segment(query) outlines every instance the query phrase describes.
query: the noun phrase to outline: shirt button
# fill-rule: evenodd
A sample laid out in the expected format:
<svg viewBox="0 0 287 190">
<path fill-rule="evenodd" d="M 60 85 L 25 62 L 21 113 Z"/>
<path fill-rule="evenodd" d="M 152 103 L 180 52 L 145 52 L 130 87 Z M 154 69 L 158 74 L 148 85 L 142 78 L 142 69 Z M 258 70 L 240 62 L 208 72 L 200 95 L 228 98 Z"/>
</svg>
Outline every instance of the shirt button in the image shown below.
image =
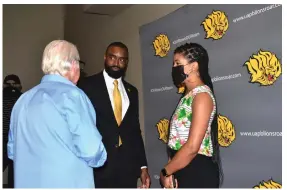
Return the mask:
<svg viewBox="0 0 287 190">
<path fill-rule="evenodd" d="M 116 143 L 115 148 L 118 148 L 120 146 L 117 144 Z"/>
</svg>

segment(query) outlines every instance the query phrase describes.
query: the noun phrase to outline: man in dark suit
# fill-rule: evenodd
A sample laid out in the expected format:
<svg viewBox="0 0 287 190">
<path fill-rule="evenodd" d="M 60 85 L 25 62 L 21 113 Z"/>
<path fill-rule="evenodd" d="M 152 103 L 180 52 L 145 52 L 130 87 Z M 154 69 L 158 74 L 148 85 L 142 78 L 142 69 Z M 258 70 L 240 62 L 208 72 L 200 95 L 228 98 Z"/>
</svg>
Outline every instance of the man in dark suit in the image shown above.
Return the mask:
<svg viewBox="0 0 287 190">
<path fill-rule="evenodd" d="M 102 72 L 86 78 L 80 82 L 78 86 L 85 92 L 90 99 L 96 111 L 97 116 L 96 125 L 103 138 L 103 142 L 107 151 L 107 160 L 104 166 L 100 168 L 94 169 L 95 179 L 95 188 L 137 188 L 137 181 L 140 176 L 143 188 L 149 188 L 150 184 L 150 179 L 147 168 L 147 162 L 139 121 L 139 102 L 137 89 L 123 79 L 128 65 L 128 48 L 122 42 L 114 42 L 108 46 L 104 57 L 105 63 L 105 68 Z"/>
</svg>

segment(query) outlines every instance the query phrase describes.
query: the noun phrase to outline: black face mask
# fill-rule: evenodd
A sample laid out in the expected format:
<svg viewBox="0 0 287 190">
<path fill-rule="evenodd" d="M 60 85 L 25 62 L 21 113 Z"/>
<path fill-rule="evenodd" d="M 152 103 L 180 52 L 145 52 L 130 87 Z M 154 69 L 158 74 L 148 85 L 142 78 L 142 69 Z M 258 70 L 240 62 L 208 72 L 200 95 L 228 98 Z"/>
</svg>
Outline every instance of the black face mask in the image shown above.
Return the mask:
<svg viewBox="0 0 287 190">
<path fill-rule="evenodd" d="M 184 73 L 184 66 L 186 65 L 178 65 L 180 66 L 172 67 L 172 75 L 173 81 L 175 86 L 179 86 L 188 76 L 188 75 Z"/>
</svg>

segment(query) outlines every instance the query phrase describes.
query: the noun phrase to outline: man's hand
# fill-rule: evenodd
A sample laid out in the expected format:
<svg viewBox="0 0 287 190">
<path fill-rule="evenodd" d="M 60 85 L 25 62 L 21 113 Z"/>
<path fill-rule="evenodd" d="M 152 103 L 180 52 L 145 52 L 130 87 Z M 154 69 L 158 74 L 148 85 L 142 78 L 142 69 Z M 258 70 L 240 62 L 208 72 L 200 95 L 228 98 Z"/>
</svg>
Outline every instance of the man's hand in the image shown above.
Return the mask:
<svg viewBox="0 0 287 190">
<path fill-rule="evenodd" d="M 150 177 L 148 173 L 148 169 L 147 168 L 143 168 L 142 170 L 141 168 L 141 175 L 140 179 L 141 177 L 142 186 L 139 188 L 150 188 L 150 186 L 151 182 Z"/>
</svg>

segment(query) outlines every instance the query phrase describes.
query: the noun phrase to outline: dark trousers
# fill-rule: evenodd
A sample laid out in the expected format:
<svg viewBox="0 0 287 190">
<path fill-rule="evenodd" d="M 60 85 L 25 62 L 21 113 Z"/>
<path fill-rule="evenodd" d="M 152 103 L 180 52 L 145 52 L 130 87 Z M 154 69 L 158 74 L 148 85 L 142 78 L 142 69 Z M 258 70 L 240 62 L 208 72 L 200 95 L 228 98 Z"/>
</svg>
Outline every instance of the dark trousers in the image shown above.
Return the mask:
<svg viewBox="0 0 287 190">
<path fill-rule="evenodd" d="M 9 188 L 14 188 L 14 174 L 13 161 L 8 158 L 7 154 L 4 153 L 3 158 L 3 171 L 2 171 L 3 173 L 8 166 L 8 186 L 6 187 L 6 186 L 4 187 L 3 185 L 3 188 Z"/>
<path fill-rule="evenodd" d="M 107 163 L 113 165 L 113 172 L 108 176 L 103 176 L 99 174 L 95 174 L 95 187 L 98 188 L 137 188 L 137 181 L 139 177 L 135 172 L 131 173 L 127 171 L 130 171 L 126 168 L 131 166 L 127 164 L 122 164 L 125 163 L 125 158 L 121 151 L 121 147 L 119 147 L 116 156 L 113 158 L 114 162 L 112 163 Z M 139 170 L 140 172 L 140 167 Z"/>
<path fill-rule="evenodd" d="M 174 175 L 178 182 L 178 188 L 219 188 L 219 170 L 217 164 L 213 163 L 211 157 L 208 157 L 203 155 L 197 154 L 193 160 L 184 168 L 176 172 Z M 170 148 L 171 156 L 172 157 L 173 157 L 177 151 L 171 150 Z"/>
<path fill-rule="evenodd" d="M 97 178 L 95 181 L 95 187 L 98 188 L 137 188 L 137 178 L 136 178 L 133 176 L 131 176 L 123 175 L 119 173 L 118 175 L 113 174 L 112 176 L 109 176 L 109 178 Z"/>
</svg>

